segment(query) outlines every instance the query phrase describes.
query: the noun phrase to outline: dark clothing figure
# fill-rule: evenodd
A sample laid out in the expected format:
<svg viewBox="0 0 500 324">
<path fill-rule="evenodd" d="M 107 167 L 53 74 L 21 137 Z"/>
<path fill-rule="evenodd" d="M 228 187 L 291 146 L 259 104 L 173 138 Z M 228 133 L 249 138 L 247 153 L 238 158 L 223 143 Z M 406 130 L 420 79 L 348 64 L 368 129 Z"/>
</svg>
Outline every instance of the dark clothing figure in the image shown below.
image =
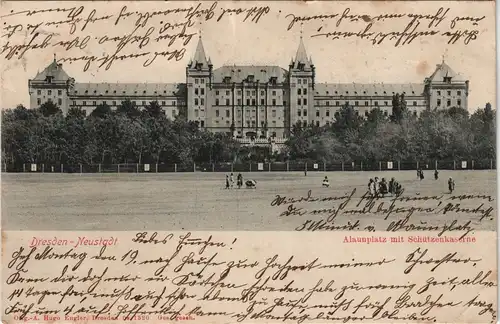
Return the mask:
<svg viewBox="0 0 500 324">
<path fill-rule="evenodd" d="M 454 180 L 450 177 L 448 181 L 448 186 L 450 193 L 450 194 L 454 191 L 455 185 L 455 184 Z"/>
<path fill-rule="evenodd" d="M 437 180 L 439 175 L 439 174 L 438 170 L 435 170 L 434 174 L 435 180 Z"/>
<path fill-rule="evenodd" d="M 395 179 L 393 178 L 389 181 L 388 186 L 388 190 L 391 195 L 393 195 L 395 192 Z"/>
<path fill-rule="evenodd" d="M 237 177 L 237 184 L 239 190 L 243 185 L 243 178 L 240 172 Z"/>
<path fill-rule="evenodd" d="M 226 175 L 226 185 L 225 189 L 229 189 L 230 188 L 230 184 L 228 175 Z"/>
<path fill-rule="evenodd" d="M 380 183 L 380 193 L 382 196 L 382 197 L 386 194 L 388 193 L 388 185 L 385 179 L 386 178 L 383 178 Z"/>
<path fill-rule="evenodd" d="M 422 170 L 420 170 L 420 180 L 423 180 L 424 179 L 424 175 Z"/>
<path fill-rule="evenodd" d="M 417 171 L 417 179 L 420 179 L 421 174 L 419 173 L 421 172 L 419 168 Z"/>
</svg>

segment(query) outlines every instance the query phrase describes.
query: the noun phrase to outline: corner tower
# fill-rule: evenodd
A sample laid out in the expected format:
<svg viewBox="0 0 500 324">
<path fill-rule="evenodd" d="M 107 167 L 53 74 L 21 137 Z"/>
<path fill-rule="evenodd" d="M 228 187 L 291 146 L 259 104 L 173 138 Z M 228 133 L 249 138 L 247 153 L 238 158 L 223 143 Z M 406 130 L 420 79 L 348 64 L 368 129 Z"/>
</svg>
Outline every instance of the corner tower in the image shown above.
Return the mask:
<svg viewBox="0 0 500 324">
<path fill-rule="evenodd" d="M 69 92 L 74 86 L 75 80 L 68 75 L 63 69 L 61 64 L 57 62 L 55 54 L 53 62 L 49 65 L 41 72 L 37 73 L 34 79 L 28 80 L 29 93 L 30 97 L 30 109 L 39 108 L 44 103 L 50 101 L 57 105 L 61 109 L 64 114 L 66 114 L 70 105 Z"/>
<path fill-rule="evenodd" d="M 313 122 L 314 116 L 314 101 L 315 75 L 315 68 L 311 57 L 308 58 L 302 36 L 294 59 L 292 59 L 289 68 L 290 99 L 289 100 L 290 104 L 287 121 L 289 127 L 300 121 L 302 125 L 307 125 Z"/>
<path fill-rule="evenodd" d="M 187 97 L 187 116 L 188 120 L 195 121 L 202 128 L 212 127 L 211 123 L 212 103 L 211 93 L 212 83 L 212 74 L 213 66 L 209 58 L 207 59 L 202 40 L 200 35 L 198 43 L 193 58 L 189 63 L 186 69 Z"/>
</svg>

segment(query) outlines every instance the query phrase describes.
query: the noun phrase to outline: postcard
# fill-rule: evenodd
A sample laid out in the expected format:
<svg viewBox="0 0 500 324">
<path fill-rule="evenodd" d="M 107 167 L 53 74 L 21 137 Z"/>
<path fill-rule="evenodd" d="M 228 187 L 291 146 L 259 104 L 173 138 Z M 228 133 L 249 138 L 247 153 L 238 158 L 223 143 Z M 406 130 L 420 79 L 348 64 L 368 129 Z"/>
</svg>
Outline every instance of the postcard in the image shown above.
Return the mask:
<svg viewBox="0 0 500 324">
<path fill-rule="evenodd" d="M 281 1 L 45 1 L 1 2 L 1 163 L 2 323 L 157 323 L 185 321 L 199 323 L 497 323 L 497 316 L 496 65 L 495 3 L 470 1 L 348 1 L 285 2 Z"/>
</svg>

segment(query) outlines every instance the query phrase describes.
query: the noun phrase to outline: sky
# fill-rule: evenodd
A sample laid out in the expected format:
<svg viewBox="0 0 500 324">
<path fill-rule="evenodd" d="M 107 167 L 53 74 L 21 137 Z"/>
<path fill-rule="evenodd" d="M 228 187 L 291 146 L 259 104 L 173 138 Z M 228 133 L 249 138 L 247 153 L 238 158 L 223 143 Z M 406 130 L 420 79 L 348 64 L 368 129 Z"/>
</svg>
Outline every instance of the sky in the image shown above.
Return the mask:
<svg viewBox="0 0 500 324">
<path fill-rule="evenodd" d="M 321 83 L 421 83 L 444 58 L 449 66 L 470 82 L 469 107 L 471 111 L 490 102 L 495 105 L 495 2 L 295 2 L 291 3 L 273 2 L 243 2 L 233 3 L 226 1 L 215 3 L 214 17 L 207 21 L 193 17 L 193 25 L 185 33 L 196 34 L 185 47 L 179 39 L 170 48 L 167 41 L 154 41 L 161 27 L 168 23 L 172 24 L 186 22 L 185 13 L 151 16 L 135 35 L 145 34 L 148 29 L 153 28 L 149 41 L 142 49 L 137 48 L 138 43 L 127 45 L 120 54 L 169 51 L 186 49 L 184 56 L 177 61 L 159 57 L 148 67 L 142 66 L 148 56 L 117 61 L 106 71 L 95 63 L 84 73 L 84 62 L 63 63 L 64 70 L 79 83 L 92 82 L 139 82 L 158 83 L 185 82 L 185 68 L 194 53 L 201 32 L 205 50 L 215 68 L 225 65 L 278 65 L 286 69 L 296 52 L 302 34 L 307 52 L 316 66 L 316 82 Z M 32 79 L 52 61 L 55 53 L 58 59 L 86 56 L 112 54 L 118 45 L 110 41 L 98 45 L 99 38 L 125 35 L 132 32 L 139 17 L 135 12 L 151 13 L 170 9 L 196 7 L 198 3 L 158 2 L 10 2 L 2 2 L 1 13 L 4 21 L 1 42 L 3 50 L 1 68 L 2 87 L 0 100 L 2 109 L 14 107 L 20 103 L 29 107 L 28 79 Z M 384 40 L 381 44 L 373 45 L 371 41 L 354 37 L 333 40 L 312 35 L 329 32 L 360 32 L 371 22 L 370 30 L 375 33 L 402 32 L 411 19 L 408 14 L 434 15 L 441 8 L 449 10 L 438 26 L 426 27 L 432 20 L 421 18 L 415 31 L 437 30 L 438 36 L 419 37 L 409 44 L 395 47 L 395 41 Z M 55 33 L 46 48 L 30 49 L 19 60 L 15 56 L 9 60 L 5 58 L 13 45 L 28 44 L 33 35 L 27 29 L 27 24 L 39 25 L 39 44 L 49 33 Z M 75 32 L 70 34 L 70 24 L 46 25 L 51 21 L 67 21 L 68 11 L 60 12 L 62 8 L 75 7 L 74 14 L 80 6 L 84 6 L 77 18 L 84 19 L 77 23 Z M 463 37 L 453 44 L 447 44 L 449 38 L 438 35 L 450 30 L 454 32 L 476 30 L 478 35 L 465 46 Z M 74 47 L 67 51 L 60 46 L 52 46 L 61 41 L 70 41 L 78 36 L 80 43 L 86 36 L 90 39 L 85 49 Z M 231 15 L 231 9 L 238 8 L 248 9 L 254 7 L 263 7 L 263 13 L 257 23 L 250 21 L 258 15 L 253 14 L 244 22 L 247 12 Z M 292 29 L 286 30 L 292 19 L 289 15 L 301 16 L 336 15 L 334 18 L 310 19 L 295 23 Z M 113 16 L 108 19 L 91 22 L 82 30 L 84 20 L 88 18 L 94 8 L 94 19 L 105 16 Z M 344 17 L 337 27 L 338 20 L 349 7 L 348 15 L 365 16 L 354 21 Z M 22 25 L 24 29 L 7 38 L 9 26 Z M 389 14 L 405 14 L 400 18 L 382 20 L 374 17 Z M 50 13 L 12 14 L 20 11 L 50 9 Z M 114 23 L 124 6 L 128 6 L 125 12 L 135 13 Z M 213 2 L 201 2 L 201 8 L 209 9 Z M 469 17 L 483 18 L 474 26 Z M 219 22 L 215 20 L 227 9 Z M 178 33 L 181 29 L 171 30 L 171 34 Z M 451 30 L 452 20 L 455 24 Z"/>
</svg>

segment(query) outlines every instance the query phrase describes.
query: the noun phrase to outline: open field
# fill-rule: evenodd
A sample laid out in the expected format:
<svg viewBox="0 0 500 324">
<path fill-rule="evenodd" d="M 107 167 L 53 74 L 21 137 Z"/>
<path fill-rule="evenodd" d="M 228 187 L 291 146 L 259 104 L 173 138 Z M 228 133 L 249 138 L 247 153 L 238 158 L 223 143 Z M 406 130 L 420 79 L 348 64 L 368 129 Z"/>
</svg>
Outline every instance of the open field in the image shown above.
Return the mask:
<svg viewBox="0 0 500 324">
<path fill-rule="evenodd" d="M 277 194 L 297 198 L 307 195 L 308 190 L 312 190 L 312 196 L 342 196 L 356 188 L 356 192 L 352 198 L 354 207 L 366 190 L 368 179 L 376 176 L 388 179 L 395 177 L 405 188 L 405 196 L 415 195 L 418 191 L 421 196 L 446 195 L 448 177 L 452 176 L 457 184 L 454 195 L 467 194 L 496 196 L 496 171 L 440 171 L 440 179 L 435 181 L 431 171 L 425 173 L 424 181 L 417 180 L 415 171 L 382 172 L 310 172 L 306 177 L 302 172 L 260 173 L 247 173 L 242 176 L 258 180 L 257 189 L 224 190 L 224 173 L 115 174 L 2 174 L 2 226 L 4 230 L 210 230 L 292 230 L 301 224 L 307 216 L 278 217 L 287 206 L 274 207 L 270 204 Z M 362 215 L 344 215 L 335 222 L 341 224 L 358 219 L 363 219 L 363 225 L 375 225 L 377 230 L 385 230 L 389 221 L 378 215 L 366 214 Z M 451 213 L 437 216 L 416 213 L 411 217 L 414 222 L 424 221 L 430 224 L 441 224 L 455 219 L 466 220 L 471 219 L 471 215 Z M 493 220 L 479 222 L 473 219 L 475 229 L 496 230 L 496 207 Z M 330 188 L 321 188 L 321 180 L 326 175 L 330 179 Z M 470 206 L 478 207 L 483 201 L 468 201 Z M 313 215 L 314 219 L 326 218 L 328 215 Z M 337 202 L 330 202 L 320 208 L 330 207 Z M 390 204 L 390 197 L 382 200 Z M 416 206 L 422 202 L 411 202 Z M 489 205 L 497 206 L 495 201 Z"/>
</svg>

